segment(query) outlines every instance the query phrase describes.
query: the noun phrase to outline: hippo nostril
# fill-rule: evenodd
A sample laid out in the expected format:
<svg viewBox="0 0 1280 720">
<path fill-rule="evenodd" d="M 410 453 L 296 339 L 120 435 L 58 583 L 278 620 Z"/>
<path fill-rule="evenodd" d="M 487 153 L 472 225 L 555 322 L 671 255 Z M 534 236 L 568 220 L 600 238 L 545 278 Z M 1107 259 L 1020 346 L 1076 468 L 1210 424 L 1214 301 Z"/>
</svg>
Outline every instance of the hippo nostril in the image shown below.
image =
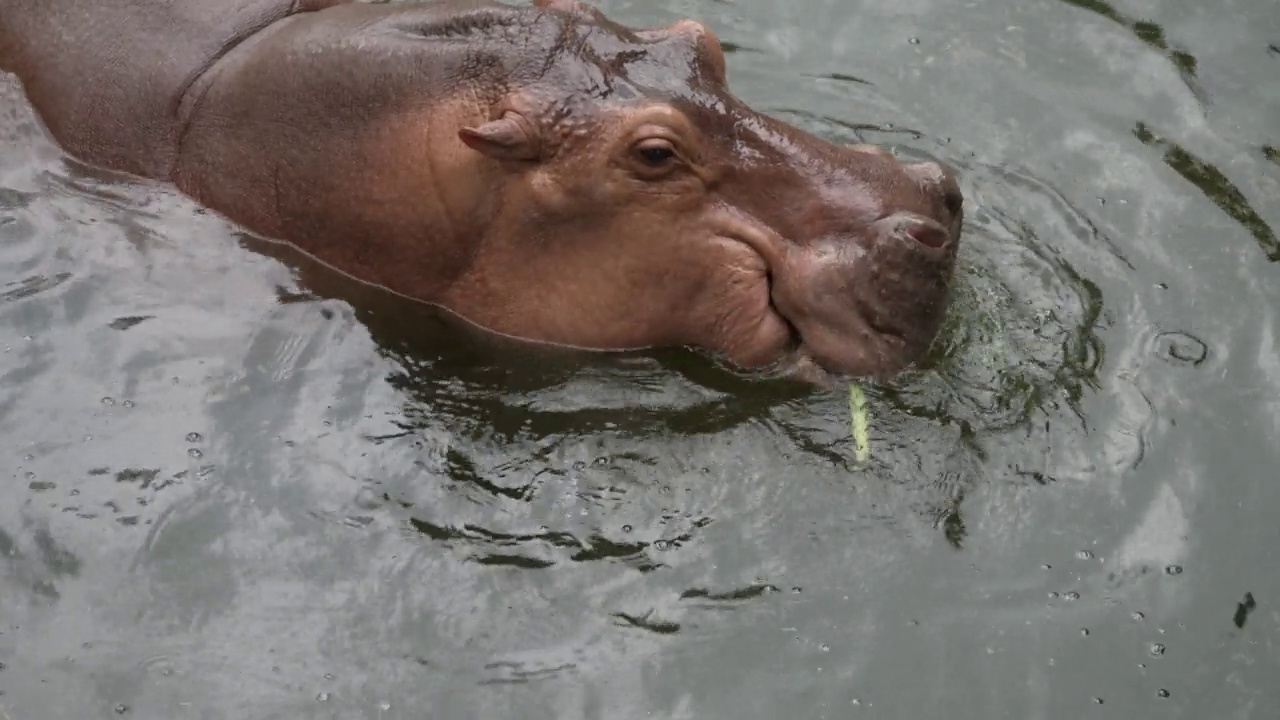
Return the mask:
<svg viewBox="0 0 1280 720">
<path fill-rule="evenodd" d="M 940 248 L 946 245 L 950 239 L 949 233 L 937 223 L 925 221 L 912 221 L 905 224 L 904 229 L 906 235 L 923 245 L 932 248 Z"/>
</svg>

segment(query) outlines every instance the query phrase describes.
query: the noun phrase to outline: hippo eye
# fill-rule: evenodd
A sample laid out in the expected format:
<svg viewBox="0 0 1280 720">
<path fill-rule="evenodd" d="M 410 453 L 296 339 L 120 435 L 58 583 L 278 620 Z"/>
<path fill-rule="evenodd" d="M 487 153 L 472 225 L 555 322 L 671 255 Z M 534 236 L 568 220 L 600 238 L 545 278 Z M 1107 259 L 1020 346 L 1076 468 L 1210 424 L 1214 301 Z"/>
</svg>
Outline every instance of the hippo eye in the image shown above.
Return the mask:
<svg viewBox="0 0 1280 720">
<path fill-rule="evenodd" d="M 660 169 L 665 167 L 676 158 L 675 149 L 671 142 L 663 138 L 649 138 L 637 144 L 635 150 L 638 157 L 644 164 L 653 169 Z"/>
</svg>

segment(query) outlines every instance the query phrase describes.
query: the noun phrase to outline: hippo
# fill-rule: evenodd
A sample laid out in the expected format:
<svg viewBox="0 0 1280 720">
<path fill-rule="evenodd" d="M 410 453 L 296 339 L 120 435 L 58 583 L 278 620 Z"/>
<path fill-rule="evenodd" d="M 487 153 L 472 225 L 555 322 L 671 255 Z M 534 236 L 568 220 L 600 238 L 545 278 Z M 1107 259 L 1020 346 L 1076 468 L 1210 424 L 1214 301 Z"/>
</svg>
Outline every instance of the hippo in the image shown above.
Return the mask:
<svg viewBox="0 0 1280 720">
<path fill-rule="evenodd" d="M 698 348 L 741 370 L 792 377 L 826 386 L 849 378 L 893 376 L 918 360 L 933 342 L 948 304 L 962 222 L 963 196 L 952 171 L 935 162 L 907 163 L 880 147 L 839 145 L 752 109 L 727 88 L 725 52 L 713 30 L 692 19 L 649 28 L 624 26 L 580 0 L 541 0 L 519 6 L 483 0 L 381 3 L 340 0 L 0 0 L 0 69 L 15 75 L 48 133 L 70 157 L 92 166 L 167 184 L 252 234 L 289 244 L 337 271 L 402 296 L 436 306 L 490 333 L 531 342 L 603 351 L 667 347 Z"/>
</svg>

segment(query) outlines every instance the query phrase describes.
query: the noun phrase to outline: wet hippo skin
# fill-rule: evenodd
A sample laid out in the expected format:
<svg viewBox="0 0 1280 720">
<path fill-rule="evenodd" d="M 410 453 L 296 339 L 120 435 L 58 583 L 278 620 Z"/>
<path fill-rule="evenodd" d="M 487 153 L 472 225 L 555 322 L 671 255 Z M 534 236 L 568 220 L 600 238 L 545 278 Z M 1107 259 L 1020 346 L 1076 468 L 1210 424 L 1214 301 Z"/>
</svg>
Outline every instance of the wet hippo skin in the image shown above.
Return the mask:
<svg viewBox="0 0 1280 720">
<path fill-rule="evenodd" d="M 490 331 L 525 339 L 599 350 L 685 345 L 703 348 L 742 368 L 770 370 L 822 383 L 845 375 L 892 375 L 919 357 L 935 336 L 946 308 L 961 226 L 961 194 L 951 173 L 935 163 L 905 164 L 875 147 L 844 148 L 751 110 L 728 90 L 724 56 L 713 30 L 691 20 L 645 30 L 618 25 L 587 4 L 561 0 L 514 6 L 476 0 L 372 5 L 325 0 L 0 0 L 0 68 L 15 74 L 51 135 L 82 162 L 175 184 L 181 191 L 256 234 L 286 241 L 348 275 L 448 310 Z"/>
</svg>

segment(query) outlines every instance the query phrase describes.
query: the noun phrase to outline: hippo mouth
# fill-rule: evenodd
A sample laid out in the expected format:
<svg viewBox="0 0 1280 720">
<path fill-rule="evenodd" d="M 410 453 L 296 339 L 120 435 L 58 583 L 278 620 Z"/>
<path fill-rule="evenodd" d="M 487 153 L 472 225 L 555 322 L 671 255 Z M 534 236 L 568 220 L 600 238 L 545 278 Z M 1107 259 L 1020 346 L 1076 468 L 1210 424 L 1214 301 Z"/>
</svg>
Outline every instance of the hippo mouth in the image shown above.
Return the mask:
<svg viewBox="0 0 1280 720">
<path fill-rule="evenodd" d="M 859 379 L 890 377 L 913 366 L 933 344 L 947 308 L 954 261 L 958 221 L 949 230 L 912 214 L 894 213 L 873 224 L 872 232 L 859 242 L 837 237 L 803 247 L 793 243 L 760 244 L 764 238 L 754 231 L 733 239 L 747 246 L 766 267 L 758 293 L 763 313 L 761 340 L 774 342 L 773 361 L 760 368 L 766 375 L 802 381 L 831 390 Z M 922 224 L 932 233 L 925 243 L 914 229 Z"/>
</svg>

